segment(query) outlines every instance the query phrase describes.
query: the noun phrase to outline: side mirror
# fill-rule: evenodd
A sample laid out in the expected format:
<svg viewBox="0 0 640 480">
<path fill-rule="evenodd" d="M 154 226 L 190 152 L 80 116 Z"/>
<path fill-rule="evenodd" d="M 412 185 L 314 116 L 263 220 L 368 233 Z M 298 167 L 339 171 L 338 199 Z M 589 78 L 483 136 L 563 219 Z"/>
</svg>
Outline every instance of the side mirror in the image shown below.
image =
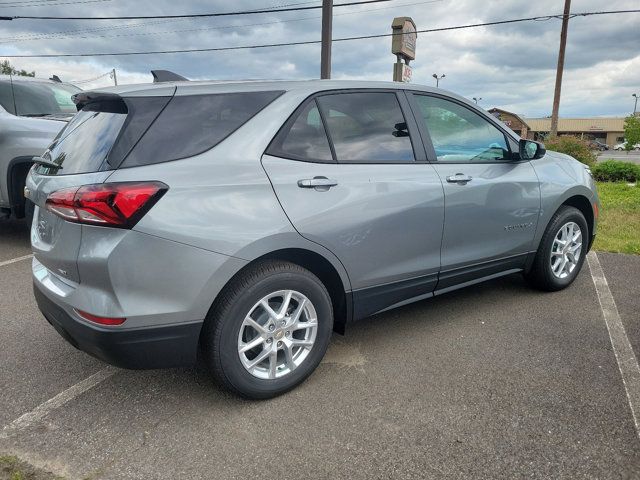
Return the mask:
<svg viewBox="0 0 640 480">
<path fill-rule="evenodd" d="M 519 150 L 520 158 L 524 160 L 530 160 L 542 158 L 545 155 L 546 151 L 545 147 L 543 143 L 524 139 L 520 139 L 519 144 Z"/>
</svg>

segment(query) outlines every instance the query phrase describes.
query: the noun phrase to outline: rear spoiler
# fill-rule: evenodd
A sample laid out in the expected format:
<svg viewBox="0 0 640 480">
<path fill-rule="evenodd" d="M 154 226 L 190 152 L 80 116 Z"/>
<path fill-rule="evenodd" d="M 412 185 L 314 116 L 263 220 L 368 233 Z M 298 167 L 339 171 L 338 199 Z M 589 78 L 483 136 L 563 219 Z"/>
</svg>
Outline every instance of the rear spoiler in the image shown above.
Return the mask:
<svg viewBox="0 0 640 480">
<path fill-rule="evenodd" d="M 80 92 L 72 95 L 71 99 L 75 104 L 78 111 L 79 111 L 86 105 L 93 102 L 100 101 L 121 101 L 122 97 L 119 95 L 111 93 L 95 92 Z"/>
<path fill-rule="evenodd" d="M 153 75 L 154 83 L 168 82 L 181 81 L 188 81 L 188 79 L 174 72 L 166 70 L 152 70 L 151 73 Z"/>
</svg>

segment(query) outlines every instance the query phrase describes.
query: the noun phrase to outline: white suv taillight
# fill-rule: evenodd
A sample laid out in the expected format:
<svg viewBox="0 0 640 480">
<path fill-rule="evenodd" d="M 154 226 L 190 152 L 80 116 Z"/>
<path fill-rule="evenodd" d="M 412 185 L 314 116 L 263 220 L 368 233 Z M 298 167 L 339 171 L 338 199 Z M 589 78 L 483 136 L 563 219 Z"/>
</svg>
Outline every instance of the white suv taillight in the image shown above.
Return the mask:
<svg viewBox="0 0 640 480">
<path fill-rule="evenodd" d="M 46 201 L 46 209 L 51 212 L 71 222 L 120 228 L 132 228 L 166 192 L 169 188 L 162 182 L 124 182 L 89 185 L 59 190 L 50 194 Z"/>
</svg>

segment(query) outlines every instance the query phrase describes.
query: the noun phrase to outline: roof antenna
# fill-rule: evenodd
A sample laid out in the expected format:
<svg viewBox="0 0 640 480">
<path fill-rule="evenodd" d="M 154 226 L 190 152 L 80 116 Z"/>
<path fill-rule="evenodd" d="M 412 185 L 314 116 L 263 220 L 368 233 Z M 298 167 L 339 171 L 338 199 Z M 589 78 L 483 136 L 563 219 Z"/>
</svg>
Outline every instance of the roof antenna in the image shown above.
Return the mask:
<svg viewBox="0 0 640 480">
<path fill-rule="evenodd" d="M 51 75 L 53 76 L 48 79 L 58 83 L 62 83 L 61 79 L 56 75 Z"/>
<path fill-rule="evenodd" d="M 183 81 L 188 81 L 188 79 L 178 74 L 171 71 L 165 70 L 151 70 L 153 77 L 153 82 L 156 83 L 166 82 Z"/>
</svg>

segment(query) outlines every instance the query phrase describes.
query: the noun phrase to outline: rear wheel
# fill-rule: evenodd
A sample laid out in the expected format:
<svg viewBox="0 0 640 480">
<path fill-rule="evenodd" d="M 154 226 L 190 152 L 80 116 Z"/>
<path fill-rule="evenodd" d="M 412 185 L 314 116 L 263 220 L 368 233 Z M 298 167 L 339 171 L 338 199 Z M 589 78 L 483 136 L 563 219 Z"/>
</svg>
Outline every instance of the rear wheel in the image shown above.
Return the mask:
<svg viewBox="0 0 640 480">
<path fill-rule="evenodd" d="M 568 206 L 563 206 L 555 213 L 545 231 L 536 254 L 532 268 L 525 276 L 534 287 L 548 291 L 556 291 L 567 287 L 573 282 L 583 265 L 587 249 L 589 234 L 587 223 L 584 216 L 578 209 Z"/>
<path fill-rule="evenodd" d="M 295 264 L 279 261 L 265 261 L 248 270 L 226 287 L 206 320 L 202 338 L 203 357 L 218 381 L 229 389 L 247 398 L 260 399 L 268 398 L 284 393 L 304 381 L 318 365 L 325 354 L 332 330 L 333 322 L 331 299 L 322 282 L 310 272 Z"/>
</svg>

